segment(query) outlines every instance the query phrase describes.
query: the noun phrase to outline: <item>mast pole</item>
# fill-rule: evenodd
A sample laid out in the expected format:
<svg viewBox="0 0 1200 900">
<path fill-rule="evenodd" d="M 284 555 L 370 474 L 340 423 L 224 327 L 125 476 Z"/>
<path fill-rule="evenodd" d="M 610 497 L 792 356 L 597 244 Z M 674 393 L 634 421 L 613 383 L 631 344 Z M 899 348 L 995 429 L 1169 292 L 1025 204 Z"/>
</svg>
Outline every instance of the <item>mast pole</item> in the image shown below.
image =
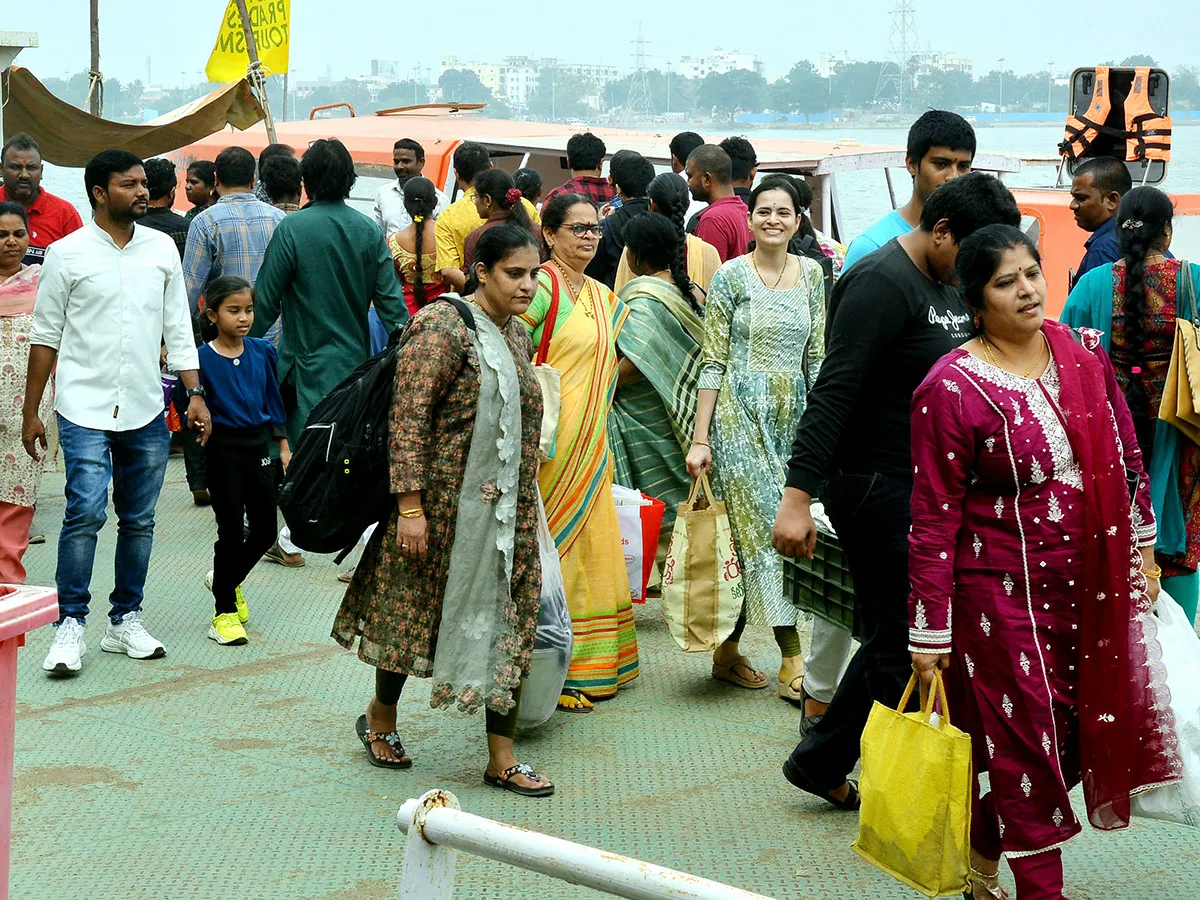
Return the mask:
<svg viewBox="0 0 1200 900">
<path fill-rule="evenodd" d="M 262 72 L 262 68 L 247 6 L 246 0 L 235 0 L 241 18 L 249 61 L 248 74 L 252 83 L 257 89 L 264 109 L 267 132 L 270 143 L 278 143 L 274 122 L 270 108 L 265 79 Z"/>
<path fill-rule="evenodd" d="M 102 94 L 103 88 L 100 70 L 99 17 L 99 0 L 90 0 L 90 52 L 88 100 L 90 113 L 98 117 L 102 115 Z"/>
</svg>

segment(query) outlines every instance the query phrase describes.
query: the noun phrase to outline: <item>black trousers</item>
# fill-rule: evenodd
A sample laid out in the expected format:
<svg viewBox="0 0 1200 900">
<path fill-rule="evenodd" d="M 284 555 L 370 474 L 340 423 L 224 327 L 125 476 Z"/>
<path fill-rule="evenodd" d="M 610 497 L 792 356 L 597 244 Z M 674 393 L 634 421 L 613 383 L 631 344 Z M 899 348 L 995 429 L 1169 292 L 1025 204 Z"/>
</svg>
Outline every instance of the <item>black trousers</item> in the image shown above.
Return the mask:
<svg viewBox="0 0 1200 900">
<path fill-rule="evenodd" d="M 215 433 L 205 448 L 209 488 L 217 524 L 217 540 L 214 546 L 213 594 L 217 614 L 236 611 L 235 591 L 276 539 L 276 489 L 273 464 L 268 449 L 265 430 L 257 430 L 250 434 L 234 432 Z M 248 536 L 243 525 L 248 522 Z"/>
<path fill-rule="evenodd" d="M 514 706 L 508 713 L 498 713 L 489 708 L 485 710 L 485 733 L 511 739 L 515 736 L 523 682 L 513 691 Z M 386 706 L 394 706 L 398 701 L 407 679 L 407 675 L 376 668 L 376 700 Z"/>
<path fill-rule="evenodd" d="M 910 588 L 908 575 L 911 481 L 879 474 L 867 475 L 840 474 L 831 479 L 822 499 L 845 552 L 855 585 L 856 609 L 862 631 L 862 644 L 851 661 L 825 715 L 791 754 L 790 761 L 817 790 L 827 792 L 840 787 L 859 760 L 861 735 L 874 700 L 896 707 L 913 670 L 908 649 L 908 599 Z"/>
<path fill-rule="evenodd" d="M 184 428 L 179 437 L 182 445 L 187 483 L 190 491 L 196 492 L 207 488 L 206 461 L 206 448 L 198 442 L 199 432 L 189 428 L 186 415 L 188 407 L 188 399 L 181 379 L 176 385 L 173 401 Z"/>
</svg>

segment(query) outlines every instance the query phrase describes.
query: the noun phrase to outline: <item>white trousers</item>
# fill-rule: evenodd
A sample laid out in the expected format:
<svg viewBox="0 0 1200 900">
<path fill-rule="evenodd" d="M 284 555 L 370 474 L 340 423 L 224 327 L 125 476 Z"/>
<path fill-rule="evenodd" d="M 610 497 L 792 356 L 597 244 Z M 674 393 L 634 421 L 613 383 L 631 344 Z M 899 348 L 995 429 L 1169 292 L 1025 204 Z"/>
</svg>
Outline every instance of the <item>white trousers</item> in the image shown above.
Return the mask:
<svg viewBox="0 0 1200 900">
<path fill-rule="evenodd" d="M 814 616 L 810 650 L 804 661 L 804 689 L 813 700 L 827 704 L 831 701 L 849 660 L 852 642 L 850 632 L 819 617 Z"/>
</svg>

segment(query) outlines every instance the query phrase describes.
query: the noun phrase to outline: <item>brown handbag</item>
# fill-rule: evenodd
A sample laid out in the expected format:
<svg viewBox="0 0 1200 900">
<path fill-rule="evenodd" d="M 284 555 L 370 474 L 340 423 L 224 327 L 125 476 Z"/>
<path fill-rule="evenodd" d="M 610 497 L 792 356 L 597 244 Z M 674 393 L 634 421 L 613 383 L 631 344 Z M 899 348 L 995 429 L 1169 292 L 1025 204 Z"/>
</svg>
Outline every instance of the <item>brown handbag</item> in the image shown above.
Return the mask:
<svg viewBox="0 0 1200 900">
<path fill-rule="evenodd" d="M 1175 427 L 1193 443 L 1200 445 L 1200 312 L 1197 308 L 1196 292 L 1190 264 L 1182 260 L 1177 290 L 1177 307 L 1176 332 L 1169 369 L 1159 410 L 1159 418 Z"/>
</svg>

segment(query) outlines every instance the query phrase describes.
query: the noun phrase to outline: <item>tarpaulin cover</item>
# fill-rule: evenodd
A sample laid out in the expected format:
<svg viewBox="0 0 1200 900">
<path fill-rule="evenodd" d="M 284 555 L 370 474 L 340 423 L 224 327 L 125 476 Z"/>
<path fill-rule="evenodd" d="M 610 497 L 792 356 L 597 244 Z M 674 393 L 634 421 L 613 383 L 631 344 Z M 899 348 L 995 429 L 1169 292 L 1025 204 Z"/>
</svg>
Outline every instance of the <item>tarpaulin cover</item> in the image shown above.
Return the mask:
<svg viewBox="0 0 1200 900">
<path fill-rule="evenodd" d="M 99 151 L 112 148 L 125 149 L 145 159 L 186 146 L 229 125 L 239 130 L 248 128 L 264 118 L 264 110 L 245 79 L 225 85 L 205 96 L 143 124 L 127 124 L 96 117 L 54 96 L 27 68 L 13 66 L 4 80 L 4 139 L 20 132 L 28 133 L 39 143 L 44 161 L 66 167 L 83 167 Z"/>
</svg>

